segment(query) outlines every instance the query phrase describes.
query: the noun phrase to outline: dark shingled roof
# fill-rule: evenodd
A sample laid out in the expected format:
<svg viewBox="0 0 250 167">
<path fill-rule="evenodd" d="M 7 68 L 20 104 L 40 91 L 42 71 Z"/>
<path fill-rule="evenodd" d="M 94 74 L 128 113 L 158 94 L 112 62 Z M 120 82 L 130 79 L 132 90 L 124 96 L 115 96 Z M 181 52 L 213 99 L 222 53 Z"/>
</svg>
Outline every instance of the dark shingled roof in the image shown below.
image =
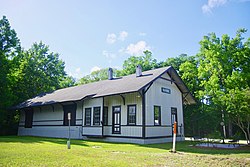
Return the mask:
<svg viewBox="0 0 250 167">
<path fill-rule="evenodd" d="M 122 94 L 132 92 L 136 92 L 141 90 L 153 82 L 163 74 L 166 72 L 170 75 L 172 79 L 183 94 L 185 104 L 194 104 L 196 103 L 193 97 L 186 86 L 178 75 L 176 71 L 170 66 L 168 67 L 160 68 L 143 72 L 142 71 L 142 76 L 138 77 L 134 74 L 118 78 L 115 78 L 111 80 L 105 80 L 87 84 L 83 85 L 66 88 L 57 90 L 50 93 L 46 93 L 39 95 L 20 104 L 15 107 L 15 109 L 20 109 L 30 107 L 40 106 L 53 104 L 58 103 L 75 101 L 79 101 L 85 98 L 89 97 L 93 98 L 106 96 L 111 95 Z"/>
</svg>

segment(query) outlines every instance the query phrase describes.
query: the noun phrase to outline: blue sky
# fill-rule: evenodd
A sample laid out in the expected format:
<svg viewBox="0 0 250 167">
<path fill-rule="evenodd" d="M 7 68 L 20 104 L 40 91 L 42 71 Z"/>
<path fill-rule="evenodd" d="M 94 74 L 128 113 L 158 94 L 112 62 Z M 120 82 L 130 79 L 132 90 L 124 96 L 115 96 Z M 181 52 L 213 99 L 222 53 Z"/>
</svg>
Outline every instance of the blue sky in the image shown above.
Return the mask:
<svg viewBox="0 0 250 167">
<path fill-rule="evenodd" d="M 123 61 L 132 55 L 142 55 L 143 50 L 147 49 L 152 51 L 154 57 L 159 61 L 163 61 L 170 57 L 175 57 L 183 53 L 190 55 L 196 54 L 199 50 L 199 41 L 210 32 L 215 32 L 219 37 L 223 34 L 228 34 L 233 38 L 238 28 L 245 28 L 249 30 L 245 36 L 250 38 L 250 0 L 195 0 L 191 1 L 185 0 L 128 0 L 124 1 L 120 0 L 39 0 L 0 0 L 0 16 L 6 15 L 10 22 L 13 29 L 15 29 L 23 47 L 27 49 L 35 42 L 42 41 L 50 47 L 50 51 L 59 53 L 61 58 L 66 64 L 66 69 L 67 73 L 77 78 L 81 77 L 96 69 L 109 67 L 122 68 Z"/>
</svg>

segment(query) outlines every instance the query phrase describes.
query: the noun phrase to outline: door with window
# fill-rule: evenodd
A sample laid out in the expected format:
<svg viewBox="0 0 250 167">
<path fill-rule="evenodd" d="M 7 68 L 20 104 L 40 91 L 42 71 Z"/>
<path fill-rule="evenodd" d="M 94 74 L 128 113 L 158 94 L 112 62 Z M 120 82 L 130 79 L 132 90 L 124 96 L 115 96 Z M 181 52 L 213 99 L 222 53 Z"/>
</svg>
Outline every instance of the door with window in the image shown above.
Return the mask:
<svg viewBox="0 0 250 167">
<path fill-rule="evenodd" d="M 120 134 L 121 132 L 121 107 L 119 106 L 114 106 L 113 108 L 113 112 L 112 117 L 113 115 L 112 120 L 112 133 L 115 134 Z"/>
<path fill-rule="evenodd" d="M 177 122 L 177 131 L 176 131 L 178 135 L 178 123 L 177 112 L 177 108 L 171 107 L 171 119 L 172 129 L 174 127 L 174 123 Z M 172 135 L 173 133 L 174 128 L 172 131 Z"/>
</svg>

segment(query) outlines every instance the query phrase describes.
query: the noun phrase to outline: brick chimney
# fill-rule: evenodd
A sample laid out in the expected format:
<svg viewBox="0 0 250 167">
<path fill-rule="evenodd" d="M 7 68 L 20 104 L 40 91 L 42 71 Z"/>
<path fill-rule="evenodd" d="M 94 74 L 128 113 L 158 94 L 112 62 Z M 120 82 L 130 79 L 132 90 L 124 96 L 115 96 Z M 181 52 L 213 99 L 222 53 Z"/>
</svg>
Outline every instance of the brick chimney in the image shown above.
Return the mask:
<svg viewBox="0 0 250 167">
<path fill-rule="evenodd" d="M 113 70 L 114 69 L 110 68 L 108 70 L 108 79 L 111 80 L 113 79 Z"/>
<path fill-rule="evenodd" d="M 141 65 L 137 65 L 136 68 L 136 77 L 138 77 L 142 76 L 142 69 Z"/>
</svg>

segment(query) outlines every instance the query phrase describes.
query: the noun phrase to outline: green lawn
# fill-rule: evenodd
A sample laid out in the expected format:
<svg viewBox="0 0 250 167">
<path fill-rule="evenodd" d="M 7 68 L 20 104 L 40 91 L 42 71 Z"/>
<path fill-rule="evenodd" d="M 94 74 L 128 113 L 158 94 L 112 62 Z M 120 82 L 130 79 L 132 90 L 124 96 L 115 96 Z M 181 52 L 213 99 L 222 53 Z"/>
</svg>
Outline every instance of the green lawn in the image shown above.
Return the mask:
<svg viewBox="0 0 250 167">
<path fill-rule="evenodd" d="M 0 166 L 106 166 L 174 166 L 250 166 L 250 147 L 245 147 L 237 150 L 219 149 L 210 149 L 191 147 L 192 142 L 177 142 L 177 153 L 171 153 L 169 152 L 172 146 L 172 143 L 160 144 L 142 145 L 132 144 L 110 143 L 94 141 L 71 140 L 71 150 L 67 149 L 66 139 L 43 138 L 37 137 L 27 137 L 5 136 L 0 138 Z"/>
</svg>

